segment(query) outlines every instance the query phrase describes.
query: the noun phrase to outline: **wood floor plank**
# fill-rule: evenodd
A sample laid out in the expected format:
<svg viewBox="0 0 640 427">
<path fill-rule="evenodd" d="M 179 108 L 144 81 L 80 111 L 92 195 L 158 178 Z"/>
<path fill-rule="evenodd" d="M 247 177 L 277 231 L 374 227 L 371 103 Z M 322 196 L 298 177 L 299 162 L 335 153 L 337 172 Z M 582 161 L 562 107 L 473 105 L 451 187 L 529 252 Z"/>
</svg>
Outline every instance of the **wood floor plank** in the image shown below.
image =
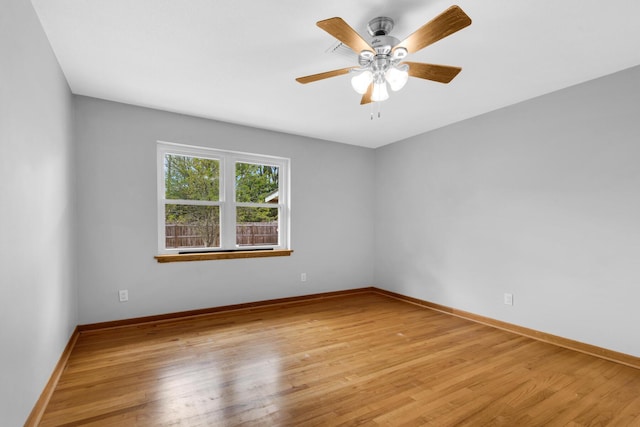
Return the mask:
<svg viewBox="0 0 640 427">
<path fill-rule="evenodd" d="M 253 307 L 180 319 L 81 332 L 42 418 L 40 426 L 211 426 L 354 426 L 481 425 L 485 426 L 596 425 L 631 426 L 640 422 L 640 370 L 566 349 L 371 292 L 264 307 Z"/>
</svg>

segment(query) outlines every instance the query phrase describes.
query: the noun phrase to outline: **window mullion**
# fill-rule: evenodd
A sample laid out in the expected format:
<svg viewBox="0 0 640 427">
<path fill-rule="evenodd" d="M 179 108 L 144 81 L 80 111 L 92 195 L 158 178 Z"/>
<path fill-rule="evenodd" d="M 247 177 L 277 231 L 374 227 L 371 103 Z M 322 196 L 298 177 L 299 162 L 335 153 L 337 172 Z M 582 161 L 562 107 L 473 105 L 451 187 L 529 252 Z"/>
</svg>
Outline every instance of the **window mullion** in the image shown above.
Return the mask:
<svg viewBox="0 0 640 427">
<path fill-rule="evenodd" d="M 222 208 L 222 236 L 221 240 L 223 249 L 233 249 L 236 245 L 236 229 L 235 188 L 235 160 L 231 156 L 224 159 L 222 193 L 221 197 L 223 201 Z"/>
</svg>

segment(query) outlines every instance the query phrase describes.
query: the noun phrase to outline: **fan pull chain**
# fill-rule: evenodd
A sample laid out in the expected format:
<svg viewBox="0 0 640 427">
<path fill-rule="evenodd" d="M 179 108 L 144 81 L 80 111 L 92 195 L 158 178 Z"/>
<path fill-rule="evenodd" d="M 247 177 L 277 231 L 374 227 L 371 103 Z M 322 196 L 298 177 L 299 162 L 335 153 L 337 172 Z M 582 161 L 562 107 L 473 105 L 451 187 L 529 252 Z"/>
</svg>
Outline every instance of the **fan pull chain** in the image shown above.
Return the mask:
<svg viewBox="0 0 640 427">
<path fill-rule="evenodd" d="M 377 114 L 377 118 L 380 119 L 381 117 L 381 109 L 380 102 L 373 102 L 371 103 L 370 104 L 370 120 L 373 120 L 374 118 L 374 104 L 377 104 L 377 110 L 378 108 Z"/>
</svg>

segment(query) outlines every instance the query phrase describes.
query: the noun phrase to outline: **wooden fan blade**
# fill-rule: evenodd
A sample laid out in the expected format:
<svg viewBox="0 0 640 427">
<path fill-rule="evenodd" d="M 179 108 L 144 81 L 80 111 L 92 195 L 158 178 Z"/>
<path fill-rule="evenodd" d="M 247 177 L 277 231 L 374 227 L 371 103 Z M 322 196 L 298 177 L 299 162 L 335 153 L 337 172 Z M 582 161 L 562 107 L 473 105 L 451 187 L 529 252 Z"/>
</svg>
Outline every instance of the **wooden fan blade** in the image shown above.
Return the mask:
<svg viewBox="0 0 640 427">
<path fill-rule="evenodd" d="M 461 71 L 460 67 L 414 62 L 402 62 L 410 66 L 408 72 L 409 76 L 425 79 L 442 83 L 449 83 Z"/>
<path fill-rule="evenodd" d="M 328 78 L 346 74 L 352 69 L 357 67 L 349 67 L 330 71 L 316 74 L 297 78 L 295 79 L 300 83 L 305 84 Z"/>
<path fill-rule="evenodd" d="M 372 102 L 371 98 L 372 96 L 374 86 L 373 83 L 371 83 L 368 88 L 366 93 L 363 96 L 361 100 L 360 105 L 362 105 L 367 104 Z"/>
<path fill-rule="evenodd" d="M 343 20 L 339 17 L 335 17 L 317 22 L 317 26 L 324 30 L 359 54 L 360 52 L 365 50 L 375 52 L 373 48 L 351 27 Z"/>
<path fill-rule="evenodd" d="M 409 53 L 413 53 L 466 27 L 471 24 L 471 20 L 459 6 L 454 5 L 424 25 L 393 48 L 405 47 Z"/>
</svg>

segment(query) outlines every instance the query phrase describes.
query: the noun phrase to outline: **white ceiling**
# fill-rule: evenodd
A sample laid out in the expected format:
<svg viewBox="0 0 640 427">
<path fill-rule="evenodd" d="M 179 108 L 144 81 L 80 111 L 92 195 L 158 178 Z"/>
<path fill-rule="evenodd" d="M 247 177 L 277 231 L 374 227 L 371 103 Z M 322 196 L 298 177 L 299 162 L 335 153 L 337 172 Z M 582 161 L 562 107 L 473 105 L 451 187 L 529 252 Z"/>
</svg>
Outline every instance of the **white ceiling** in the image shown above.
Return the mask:
<svg viewBox="0 0 640 427">
<path fill-rule="evenodd" d="M 369 147 L 378 147 L 502 107 L 640 64 L 640 0 L 483 0 L 444 1 L 440 0 L 329 0 L 319 1 L 277 0 L 31 0 L 73 93 L 305 136 Z M 412 78 L 401 92 L 391 93 L 391 98 L 381 104 L 381 119 L 370 120 L 371 106 L 359 106 L 360 96 L 351 89 L 349 76 L 341 76 L 301 86 L 294 78 L 358 64 L 347 56 L 326 52 L 336 40 L 315 25 L 318 20 L 339 16 L 365 37 L 367 21 L 377 16 L 389 16 L 397 23 L 391 34 L 401 40 L 453 4 L 458 4 L 473 20 L 472 25 L 412 55 L 407 60 L 459 66 L 463 71 L 448 85 Z"/>
</svg>

